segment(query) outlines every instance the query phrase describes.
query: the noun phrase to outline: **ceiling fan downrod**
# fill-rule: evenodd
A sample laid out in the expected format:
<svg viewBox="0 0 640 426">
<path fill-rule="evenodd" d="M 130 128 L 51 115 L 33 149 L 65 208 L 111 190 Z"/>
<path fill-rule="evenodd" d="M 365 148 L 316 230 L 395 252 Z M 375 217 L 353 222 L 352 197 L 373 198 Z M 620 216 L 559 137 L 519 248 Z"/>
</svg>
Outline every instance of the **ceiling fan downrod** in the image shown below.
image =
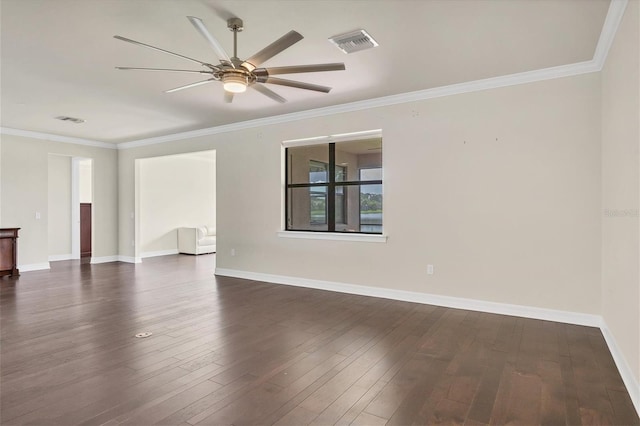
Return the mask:
<svg viewBox="0 0 640 426">
<path fill-rule="evenodd" d="M 239 63 L 239 59 L 237 56 L 237 33 L 243 31 L 243 21 L 239 18 L 236 17 L 227 19 L 227 26 L 229 30 L 233 32 L 233 54 L 232 61 L 238 61 Z"/>
</svg>

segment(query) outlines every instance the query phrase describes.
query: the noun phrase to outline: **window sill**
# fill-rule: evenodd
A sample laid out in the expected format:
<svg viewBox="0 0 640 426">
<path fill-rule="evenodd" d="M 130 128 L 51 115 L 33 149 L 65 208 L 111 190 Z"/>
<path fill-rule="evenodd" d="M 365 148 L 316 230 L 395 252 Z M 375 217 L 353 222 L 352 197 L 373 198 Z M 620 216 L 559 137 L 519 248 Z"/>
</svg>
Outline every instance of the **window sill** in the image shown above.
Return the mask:
<svg viewBox="0 0 640 426">
<path fill-rule="evenodd" d="M 291 231 L 281 231 L 277 232 L 277 237 L 284 238 L 304 239 L 323 240 L 346 241 L 360 242 L 387 243 L 387 235 L 359 234 L 355 233 L 351 234 L 347 233 L 319 232 Z"/>
</svg>

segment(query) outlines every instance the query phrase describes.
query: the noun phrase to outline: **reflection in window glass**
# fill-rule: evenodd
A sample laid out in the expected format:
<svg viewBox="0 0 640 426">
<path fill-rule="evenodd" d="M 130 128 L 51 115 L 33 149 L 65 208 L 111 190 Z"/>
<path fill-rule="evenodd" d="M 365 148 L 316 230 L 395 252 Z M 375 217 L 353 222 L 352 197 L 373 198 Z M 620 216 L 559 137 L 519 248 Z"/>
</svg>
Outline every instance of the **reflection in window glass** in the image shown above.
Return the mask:
<svg viewBox="0 0 640 426">
<path fill-rule="evenodd" d="M 363 181 L 378 180 L 382 180 L 382 170 L 381 166 L 376 168 L 364 168 L 360 169 L 360 180 Z"/>
</svg>

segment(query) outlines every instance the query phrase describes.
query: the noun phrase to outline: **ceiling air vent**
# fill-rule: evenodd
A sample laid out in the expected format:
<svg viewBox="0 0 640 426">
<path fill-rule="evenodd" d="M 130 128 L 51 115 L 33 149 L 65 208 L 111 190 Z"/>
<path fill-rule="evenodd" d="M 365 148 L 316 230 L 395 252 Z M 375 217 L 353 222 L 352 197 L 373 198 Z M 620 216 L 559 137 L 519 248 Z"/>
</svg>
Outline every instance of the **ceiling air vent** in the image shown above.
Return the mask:
<svg viewBox="0 0 640 426">
<path fill-rule="evenodd" d="M 63 121 L 68 121 L 76 124 L 80 124 L 85 122 L 85 120 L 83 119 L 66 116 L 59 116 L 54 118 Z"/>
<path fill-rule="evenodd" d="M 366 31 L 361 29 L 329 38 L 329 41 L 338 47 L 344 53 L 348 54 L 372 48 L 378 46 L 378 44 Z"/>
</svg>

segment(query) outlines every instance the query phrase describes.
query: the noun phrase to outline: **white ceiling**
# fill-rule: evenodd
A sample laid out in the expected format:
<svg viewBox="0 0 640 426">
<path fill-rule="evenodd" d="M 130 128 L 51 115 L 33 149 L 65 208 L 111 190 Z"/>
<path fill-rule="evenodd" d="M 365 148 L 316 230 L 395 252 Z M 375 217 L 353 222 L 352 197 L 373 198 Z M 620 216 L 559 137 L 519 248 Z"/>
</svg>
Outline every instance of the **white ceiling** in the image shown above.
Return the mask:
<svg viewBox="0 0 640 426">
<path fill-rule="evenodd" d="M 283 0 L 276 1 L 150 0 L 1 0 L 1 123 L 3 127 L 116 143 L 175 133 L 476 80 L 592 60 L 610 0 Z M 268 86 L 289 100 L 283 106 L 254 91 L 236 96 L 233 105 L 223 103 L 221 84 L 214 83 L 168 94 L 164 90 L 204 79 L 199 75 L 115 70 L 115 66 L 199 69 L 188 61 L 113 39 L 116 34 L 216 64 L 214 52 L 186 19 L 186 15 L 199 16 L 227 51 L 232 52 L 232 33 L 226 29 L 226 19 L 232 15 L 244 19 L 245 30 L 238 35 L 238 56 L 246 58 L 294 28 L 306 38 L 265 63 L 264 67 L 329 62 L 346 62 L 346 71 L 291 75 L 280 77 L 332 86 L 333 90 L 328 94 L 272 85 Z M 367 30 L 381 45 L 375 49 L 345 55 L 327 41 L 328 37 L 361 28 Z M 80 125 L 53 119 L 61 115 L 84 118 L 87 122 Z"/>
</svg>

